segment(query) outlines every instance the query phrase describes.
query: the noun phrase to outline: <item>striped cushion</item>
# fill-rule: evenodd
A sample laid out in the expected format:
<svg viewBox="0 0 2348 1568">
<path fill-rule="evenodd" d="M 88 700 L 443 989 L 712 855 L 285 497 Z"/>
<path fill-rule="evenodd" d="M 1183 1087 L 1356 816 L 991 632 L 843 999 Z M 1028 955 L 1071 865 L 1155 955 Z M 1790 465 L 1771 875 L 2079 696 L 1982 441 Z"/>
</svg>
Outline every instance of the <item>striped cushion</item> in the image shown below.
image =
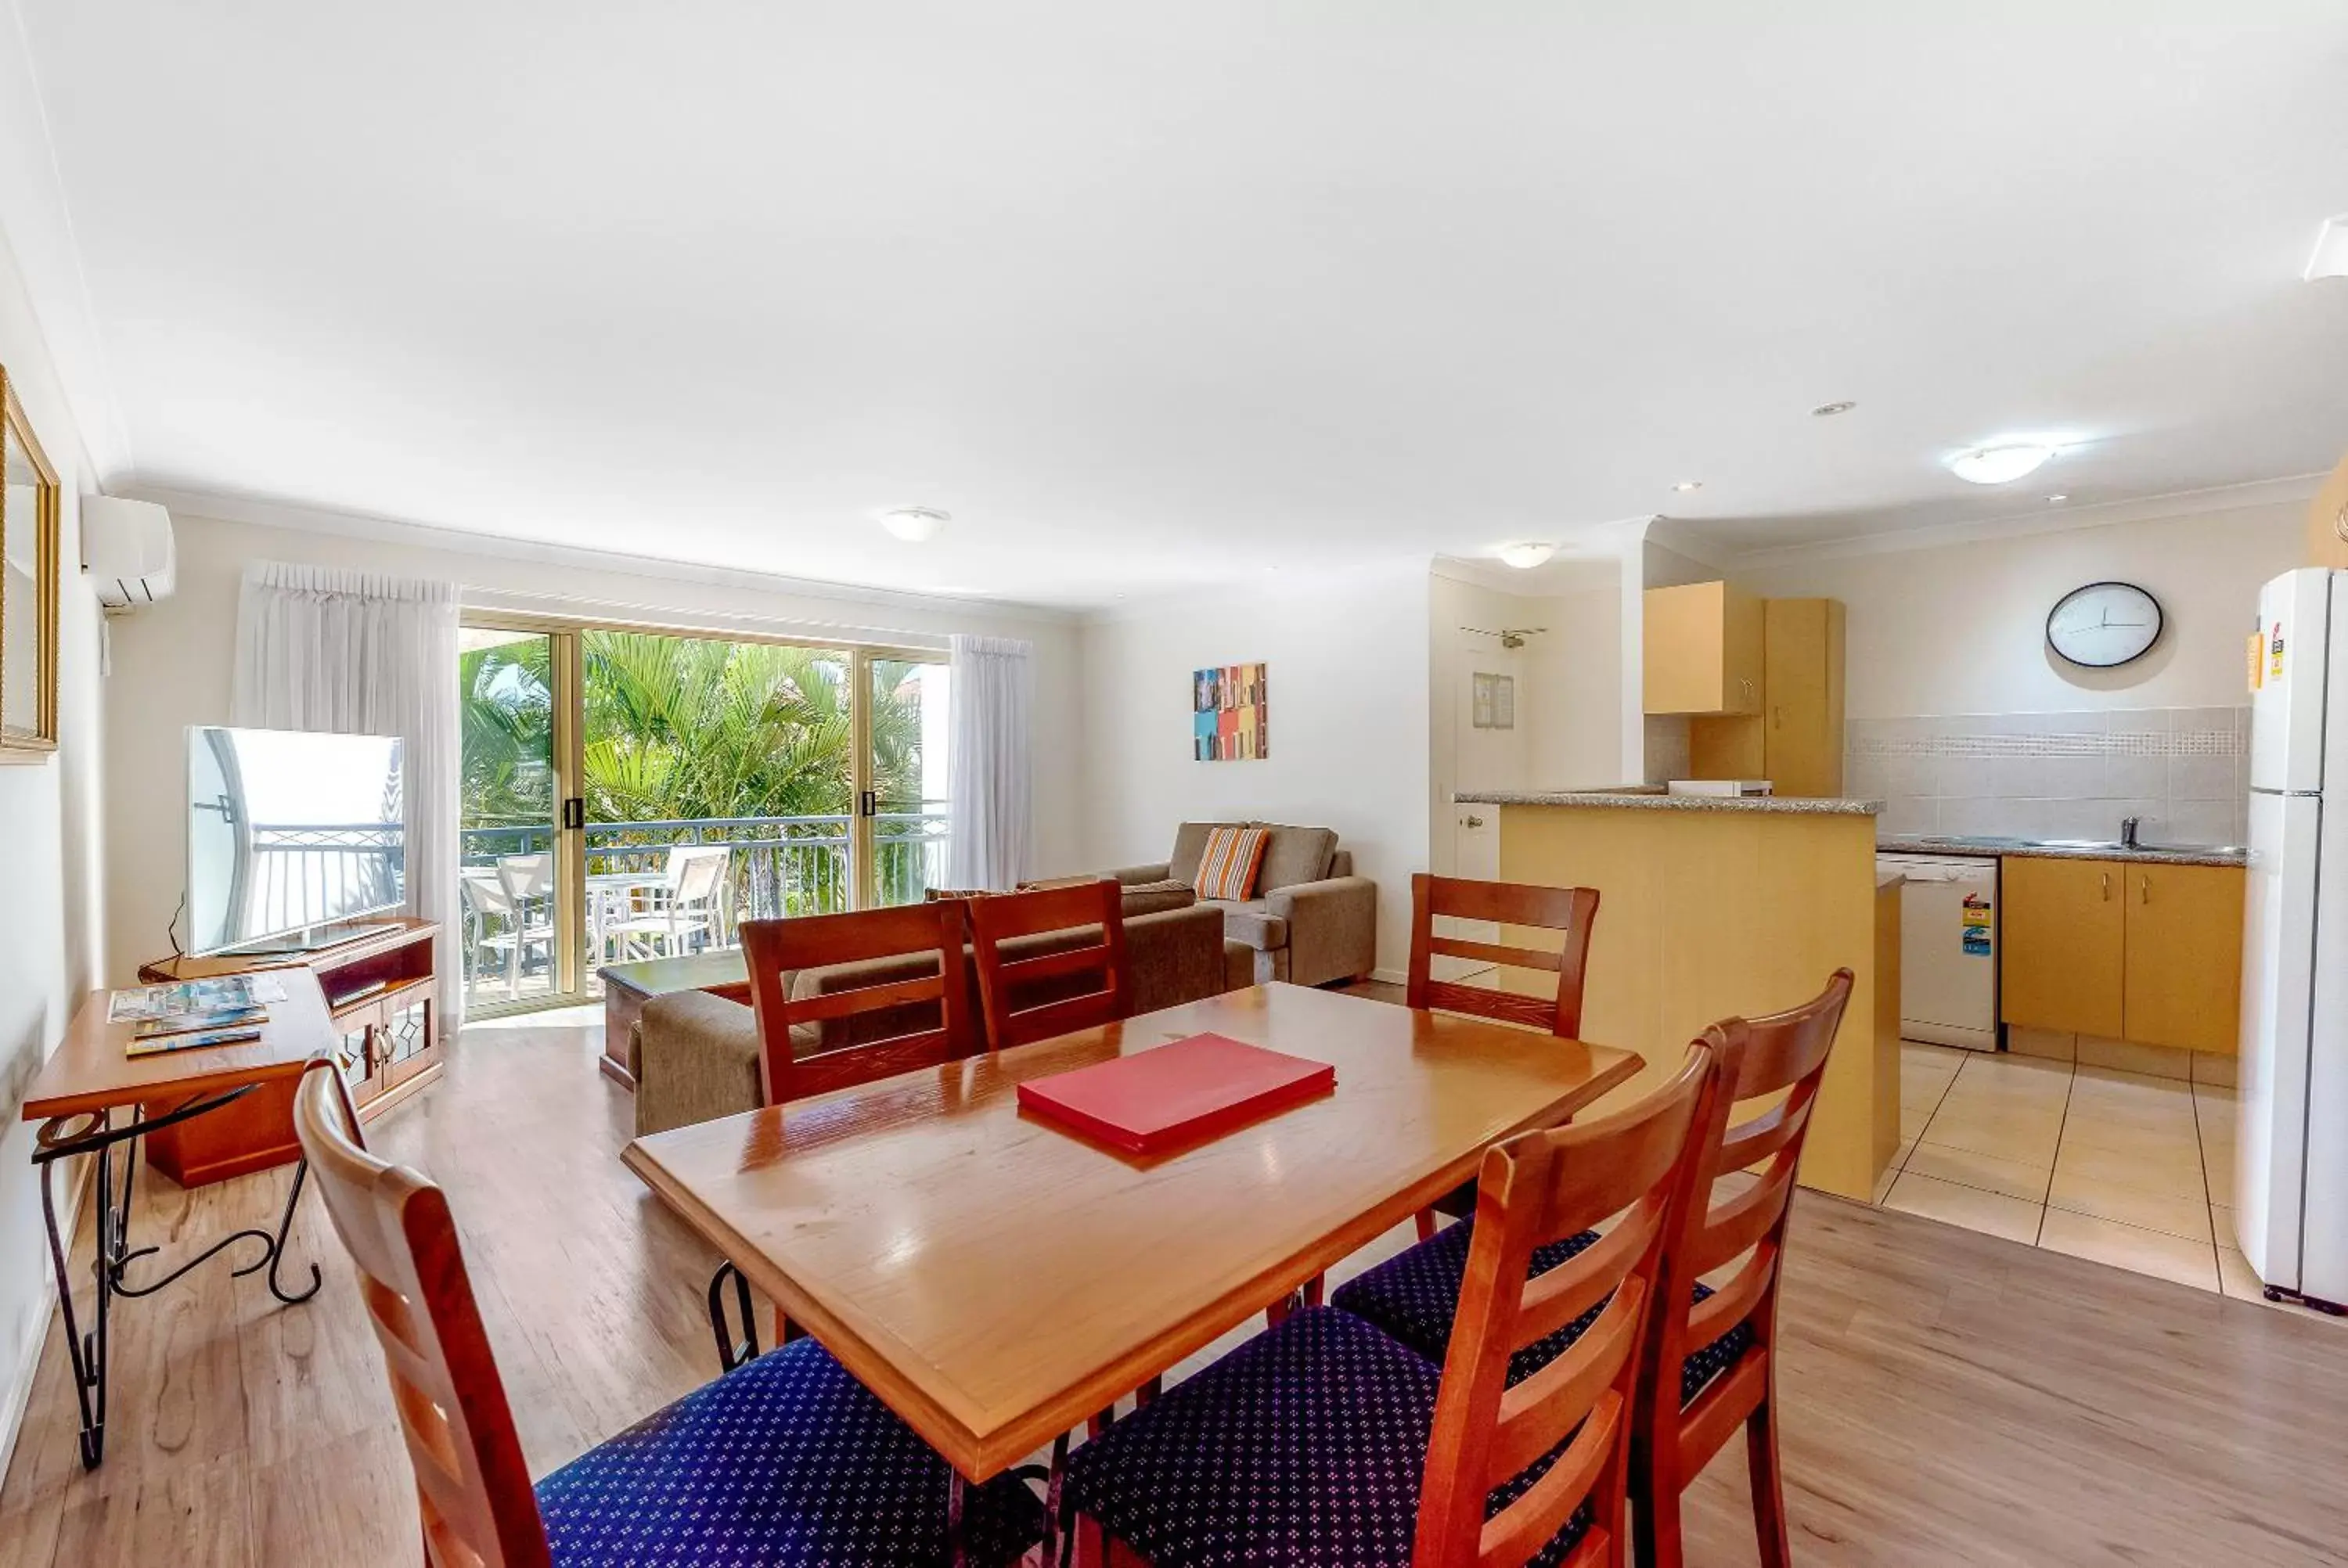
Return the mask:
<svg viewBox="0 0 2348 1568">
<path fill-rule="evenodd" d="M 1267 829 L 1249 827 L 1218 826 L 1210 831 L 1196 874 L 1195 886 L 1200 897 L 1210 899 L 1242 901 L 1251 897 L 1269 836 Z"/>
</svg>

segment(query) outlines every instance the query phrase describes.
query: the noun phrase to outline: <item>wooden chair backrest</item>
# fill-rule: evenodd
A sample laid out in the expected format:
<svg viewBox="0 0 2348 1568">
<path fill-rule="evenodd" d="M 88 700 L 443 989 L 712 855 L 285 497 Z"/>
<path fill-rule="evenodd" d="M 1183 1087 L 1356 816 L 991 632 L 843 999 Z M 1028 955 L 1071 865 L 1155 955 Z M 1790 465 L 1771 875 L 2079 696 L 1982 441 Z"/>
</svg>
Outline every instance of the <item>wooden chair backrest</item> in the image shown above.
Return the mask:
<svg viewBox="0 0 2348 1568">
<path fill-rule="evenodd" d="M 1132 985 L 1122 910 L 1122 886 L 1112 878 L 1073 886 L 969 899 L 974 956 L 989 1046 L 1001 1050 L 1121 1020 L 1129 1013 Z M 1087 927 L 1098 927 L 1097 941 L 1032 958 L 1006 958 L 1003 942 L 1021 937 Z M 1023 987 L 1071 976 L 1098 975 L 1098 988 L 1014 1010 L 1012 998 Z"/>
<path fill-rule="evenodd" d="M 296 1089 L 294 1121 L 309 1169 L 335 1231 L 357 1268 L 362 1299 L 380 1345 L 417 1491 L 427 1563 L 434 1568 L 545 1568 L 551 1556 L 502 1383 L 482 1326 L 448 1207 L 441 1190 L 417 1172 L 377 1159 L 364 1147 L 337 1071 L 323 1061 L 311 1067 Z"/>
<path fill-rule="evenodd" d="M 971 1009 L 964 947 L 964 907 L 959 902 L 937 902 L 841 914 L 746 921 L 737 929 L 746 958 L 760 1048 L 762 1088 L 767 1104 L 778 1104 L 972 1055 L 981 1041 Z M 940 1026 L 793 1059 L 791 1027 L 932 1001 L 939 1007 Z M 932 951 L 940 955 L 938 972 L 794 999 L 788 993 L 790 978 L 797 971 Z"/>
<path fill-rule="evenodd" d="M 1619 1561 L 1627 1474 L 1627 1446 L 1649 1309 L 1666 1249 L 1694 1191 L 1689 1139 L 1717 1090 L 1717 1040 L 1710 1036 L 1693 1046 L 1681 1071 L 1660 1090 L 1622 1112 L 1591 1122 L 1518 1136 L 1486 1152 L 1469 1258 L 1443 1373 L 1420 1505 L 1414 1568 L 1516 1567 L 1541 1549 L 1586 1501 L 1597 1518 L 1570 1563 Z M 1514 1388 L 1508 1385 L 1511 1357 L 1602 1304 L 1603 1310 L 1567 1351 Z M 1528 1280 L 1535 1249 L 1589 1229 L 1611 1215 L 1621 1216 L 1601 1239 L 1568 1262 Z M 1551 1465 L 1526 1491 L 1487 1519 L 1488 1494 L 1563 1445 Z"/>
<path fill-rule="evenodd" d="M 1763 1367 L 1772 1351 L 1779 1266 L 1798 1162 L 1828 1059 L 1855 981 L 1851 969 L 1838 969 L 1819 996 L 1796 1008 L 1766 1017 L 1728 1020 L 1714 1027 L 1723 1040 L 1722 1087 L 1693 1136 L 1694 1194 L 1676 1242 L 1668 1249 L 1661 1304 L 1650 1327 L 1653 1348 L 1641 1393 L 1641 1444 L 1677 1442 L 1679 1453 L 1710 1455 L 1766 1393 L 1766 1378 L 1737 1375 L 1743 1366 Z M 1756 1337 L 1736 1366 L 1725 1369 L 1683 1410 L 1682 1369 L 1685 1358 L 1748 1319 Z M 1737 1172 L 1752 1172 L 1750 1183 L 1714 1207 L 1714 1184 Z M 1699 1306 L 1691 1302 L 1696 1282 L 1742 1257 L 1734 1272 L 1711 1281 L 1715 1292 Z M 1730 1125 L 1737 1102 L 1766 1098 L 1771 1102 L 1741 1123 Z"/>
<path fill-rule="evenodd" d="M 1585 969 L 1591 928 L 1601 898 L 1597 889 L 1580 887 L 1562 888 L 1418 875 L 1412 877 L 1413 932 L 1407 982 L 1407 1004 L 1414 1009 L 1437 1009 L 1528 1025 L 1567 1038 L 1579 1036 Z M 1434 979 L 1430 971 L 1436 955 L 1558 974 L 1555 998 L 1547 999 Z M 1483 943 L 1435 934 L 1432 922 L 1438 917 L 1554 929 L 1565 934 L 1561 950 L 1552 951 Z"/>
</svg>

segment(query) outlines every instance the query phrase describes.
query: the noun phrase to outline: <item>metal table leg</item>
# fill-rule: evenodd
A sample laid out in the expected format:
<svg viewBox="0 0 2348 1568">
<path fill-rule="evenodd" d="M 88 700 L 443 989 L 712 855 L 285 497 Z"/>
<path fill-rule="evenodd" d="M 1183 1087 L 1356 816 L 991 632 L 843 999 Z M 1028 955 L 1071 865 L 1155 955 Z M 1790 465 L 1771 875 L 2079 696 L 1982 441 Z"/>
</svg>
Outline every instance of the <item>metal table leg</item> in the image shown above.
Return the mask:
<svg viewBox="0 0 2348 1568">
<path fill-rule="evenodd" d="M 225 1249 L 248 1239 L 259 1241 L 263 1251 L 232 1273 L 240 1276 L 267 1268 L 267 1287 L 277 1299 L 289 1305 L 306 1301 L 321 1288 L 323 1276 L 314 1263 L 307 1287 L 289 1293 L 278 1278 L 287 1236 L 306 1174 L 306 1161 L 299 1162 L 274 1232 L 249 1227 L 221 1238 L 159 1277 L 138 1285 L 125 1281 L 126 1270 L 160 1248 L 129 1246 L 129 1224 L 138 1159 L 138 1139 L 147 1132 L 183 1122 L 232 1103 L 260 1086 L 248 1083 L 219 1094 L 201 1098 L 152 1120 L 134 1106 L 126 1124 L 116 1125 L 111 1110 L 51 1118 L 38 1130 L 33 1159 L 64 1324 L 80 1419 L 79 1448 L 84 1468 L 95 1468 L 103 1459 L 108 1389 L 108 1337 L 111 1299 L 152 1295 Z M 82 1154 L 96 1159 L 97 1199 L 94 1296 L 89 1329 L 85 1333 L 76 1307 L 69 1262 L 70 1240 L 59 1225 L 49 1166 Z"/>
</svg>

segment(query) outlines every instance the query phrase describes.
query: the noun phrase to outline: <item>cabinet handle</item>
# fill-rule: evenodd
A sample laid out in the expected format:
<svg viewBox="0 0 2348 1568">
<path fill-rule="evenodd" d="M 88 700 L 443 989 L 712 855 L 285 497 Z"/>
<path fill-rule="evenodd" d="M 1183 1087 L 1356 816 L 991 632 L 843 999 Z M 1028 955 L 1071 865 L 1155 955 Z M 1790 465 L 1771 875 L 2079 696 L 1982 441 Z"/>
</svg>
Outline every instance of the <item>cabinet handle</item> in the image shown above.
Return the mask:
<svg viewBox="0 0 2348 1568">
<path fill-rule="evenodd" d="M 2101 874 L 2101 897 L 2104 901 L 2109 901 L 2111 897 L 2111 878 L 2107 871 Z"/>
<path fill-rule="evenodd" d="M 2140 891 L 2140 903 L 2148 905 L 2149 899 L 2149 876 L 2142 876 L 2139 880 Z"/>
<path fill-rule="evenodd" d="M 1485 825 L 1481 816 L 1470 815 L 1464 819 L 1464 825 L 1471 829 L 1479 828 Z"/>
</svg>

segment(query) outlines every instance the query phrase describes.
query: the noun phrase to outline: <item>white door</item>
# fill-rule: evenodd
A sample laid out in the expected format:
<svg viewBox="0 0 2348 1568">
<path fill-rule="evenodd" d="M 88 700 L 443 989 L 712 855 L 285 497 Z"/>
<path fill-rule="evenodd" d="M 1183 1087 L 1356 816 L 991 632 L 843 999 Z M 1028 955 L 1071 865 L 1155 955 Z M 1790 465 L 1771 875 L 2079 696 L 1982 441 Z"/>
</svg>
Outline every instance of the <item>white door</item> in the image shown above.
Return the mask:
<svg viewBox="0 0 2348 1568">
<path fill-rule="evenodd" d="M 1456 694 L 1454 742 L 1457 786 L 1463 790 L 1514 790 L 1527 787 L 1528 727 L 1529 717 L 1521 651 L 1506 649 L 1498 637 L 1462 629 L 1459 634 L 1459 686 Z M 1498 880 L 1499 872 L 1498 806 L 1454 804 L 1454 875 L 1466 879 Z M 1450 981 L 1495 975 L 1495 967 L 1438 956 L 1430 964 L 1431 977 Z M 1447 919 L 1437 922 L 1440 932 L 1465 940 L 1498 944 L 1499 929 L 1494 923 Z"/>
</svg>

